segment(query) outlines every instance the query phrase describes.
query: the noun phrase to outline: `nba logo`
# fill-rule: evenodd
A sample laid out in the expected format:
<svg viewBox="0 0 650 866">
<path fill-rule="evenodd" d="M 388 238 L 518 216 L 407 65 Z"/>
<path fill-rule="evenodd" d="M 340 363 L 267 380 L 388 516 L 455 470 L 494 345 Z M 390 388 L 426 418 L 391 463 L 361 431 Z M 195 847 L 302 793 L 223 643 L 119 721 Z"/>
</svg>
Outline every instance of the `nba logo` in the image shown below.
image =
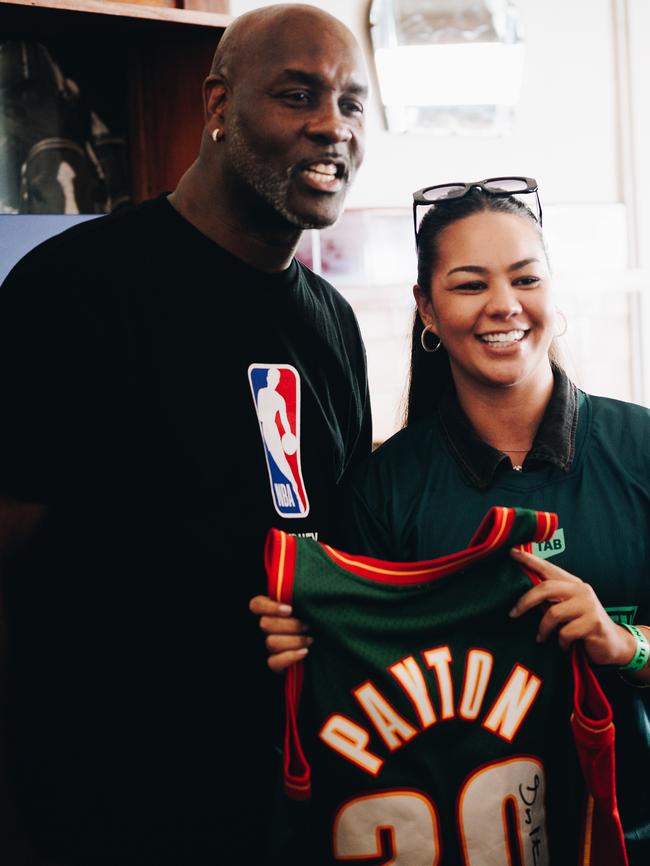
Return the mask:
<svg viewBox="0 0 650 866">
<path fill-rule="evenodd" d="M 276 511 L 282 516 L 288 518 L 304 518 L 310 511 L 300 464 L 300 378 L 297 370 L 289 365 L 251 364 L 247 370 L 256 411 L 269 474 L 272 497 Z"/>
</svg>

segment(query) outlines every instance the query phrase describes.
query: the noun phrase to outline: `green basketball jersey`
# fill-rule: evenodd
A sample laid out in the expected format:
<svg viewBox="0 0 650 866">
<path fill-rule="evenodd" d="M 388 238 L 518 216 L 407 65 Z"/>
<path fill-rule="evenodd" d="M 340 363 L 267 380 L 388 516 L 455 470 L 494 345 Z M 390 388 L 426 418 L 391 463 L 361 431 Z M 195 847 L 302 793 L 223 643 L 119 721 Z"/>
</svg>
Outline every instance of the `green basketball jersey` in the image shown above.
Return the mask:
<svg viewBox="0 0 650 866">
<path fill-rule="evenodd" d="M 558 527 L 556 514 L 495 506 L 488 512 L 467 549 L 427 562 L 398 563 L 351 555 L 315 541 L 271 529 L 267 540 L 266 563 L 271 597 L 291 603 L 315 639 L 307 659 L 286 672 L 285 789 L 290 796 L 309 800 L 302 821 L 309 845 L 304 863 L 410 866 L 621 866 L 626 860 L 613 783 L 613 728 L 610 708 L 581 652 L 564 653 L 552 642 L 536 643 L 538 610 L 516 619 L 507 616 L 515 601 L 537 581 L 509 556 L 509 548 L 551 538 Z"/>
</svg>

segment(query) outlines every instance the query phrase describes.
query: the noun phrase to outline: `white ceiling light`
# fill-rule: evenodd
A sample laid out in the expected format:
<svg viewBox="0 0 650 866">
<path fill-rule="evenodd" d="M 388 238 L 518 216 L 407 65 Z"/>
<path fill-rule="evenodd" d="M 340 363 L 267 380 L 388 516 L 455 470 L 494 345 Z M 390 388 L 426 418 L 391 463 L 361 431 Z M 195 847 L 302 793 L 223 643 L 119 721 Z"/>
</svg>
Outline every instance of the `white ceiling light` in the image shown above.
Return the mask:
<svg viewBox="0 0 650 866">
<path fill-rule="evenodd" d="M 515 105 L 519 98 L 523 69 L 524 52 L 522 44 L 506 45 L 499 43 L 473 43 L 469 44 L 448 44 L 424 46 L 401 46 L 376 50 L 375 58 L 382 99 L 385 105 L 401 105 L 407 100 L 409 105 L 418 106 L 474 105 L 493 104 Z"/>
<path fill-rule="evenodd" d="M 524 70 L 524 49 L 513 0 L 374 0 L 371 9 L 371 34 L 380 93 L 390 131 L 502 132 L 519 99 Z"/>
</svg>

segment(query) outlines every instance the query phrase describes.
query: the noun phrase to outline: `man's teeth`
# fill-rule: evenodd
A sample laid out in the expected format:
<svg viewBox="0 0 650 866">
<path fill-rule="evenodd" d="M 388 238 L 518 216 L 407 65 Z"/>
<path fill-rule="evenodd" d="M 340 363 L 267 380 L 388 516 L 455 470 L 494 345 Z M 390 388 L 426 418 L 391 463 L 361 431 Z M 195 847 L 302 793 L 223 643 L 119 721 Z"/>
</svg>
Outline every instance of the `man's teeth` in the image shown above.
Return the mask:
<svg viewBox="0 0 650 866">
<path fill-rule="evenodd" d="M 336 179 L 337 175 L 337 169 L 336 165 L 329 163 L 327 164 L 324 163 L 320 164 L 315 164 L 306 169 L 305 172 L 310 175 L 321 181 L 325 180 L 330 181 Z"/>
<path fill-rule="evenodd" d="M 479 339 L 485 342 L 492 343 L 500 343 L 520 341 L 525 335 L 525 330 L 513 330 L 506 332 L 498 332 L 479 335 Z"/>
</svg>

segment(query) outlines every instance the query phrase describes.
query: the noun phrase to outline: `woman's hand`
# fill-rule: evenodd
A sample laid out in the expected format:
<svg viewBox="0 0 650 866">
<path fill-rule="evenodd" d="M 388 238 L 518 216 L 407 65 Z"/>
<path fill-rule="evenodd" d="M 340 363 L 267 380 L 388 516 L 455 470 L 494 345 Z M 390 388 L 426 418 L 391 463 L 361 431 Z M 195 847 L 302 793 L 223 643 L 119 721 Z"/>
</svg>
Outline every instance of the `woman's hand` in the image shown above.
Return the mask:
<svg viewBox="0 0 650 866">
<path fill-rule="evenodd" d="M 515 548 L 511 550 L 512 557 L 543 580 L 520 598 L 510 613 L 515 618 L 546 602 L 549 606 L 540 620 L 537 641 L 545 641 L 553 631 L 557 629 L 559 646 L 566 651 L 577 640 L 582 640 L 589 660 L 596 665 L 622 666 L 630 662 L 635 653 L 636 643 L 634 636 L 613 621 L 603 607 L 591 586 L 572 574 L 545 560 Z"/>
<path fill-rule="evenodd" d="M 272 671 L 279 673 L 304 657 L 308 652 L 308 648 L 313 642 L 313 638 L 307 635 L 307 627 L 299 620 L 291 616 L 292 609 L 289 605 L 274 601 L 268 597 L 259 595 L 251 599 L 249 607 L 252 613 L 260 617 L 259 626 L 266 635 L 266 646 L 269 653 L 268 665 Z"/>
</svg>

